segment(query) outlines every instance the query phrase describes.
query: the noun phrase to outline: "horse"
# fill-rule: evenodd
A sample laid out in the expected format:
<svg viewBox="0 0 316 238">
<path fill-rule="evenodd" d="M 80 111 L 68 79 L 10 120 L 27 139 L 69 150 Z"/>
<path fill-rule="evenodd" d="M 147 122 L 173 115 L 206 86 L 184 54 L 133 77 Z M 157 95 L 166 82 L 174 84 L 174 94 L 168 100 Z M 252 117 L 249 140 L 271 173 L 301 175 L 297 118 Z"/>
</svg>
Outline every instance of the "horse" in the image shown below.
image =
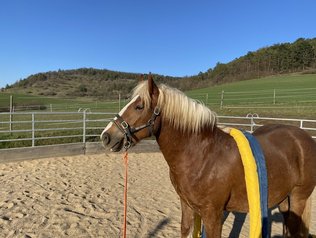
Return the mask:
<svg viewBox="0 0 316 238">
<path fill-rule="evenodd" d="M 195 218 L 202 218 L 207 238 L 221 237 L 223 211 L 248 212 L 248 205 L 246 187 L 244 177 L 244 170 L 236 143 L 230 135 L 217 126 L 216 115 L 213 111 L 200 103 L 188 97 L 181 91 L 162 84 L 157 86 L 153 79 L 149 79 L 138 84 L 134 89 L 132 99 L 105 128 L 100 136 L 104 147 L 113 152 L 120 152 L 123 148 L 127 150 L 145 138 L 154 136 L 169 167 L 169 173 L 171 182 L 180 199 L 181 207 L 181 238 L 192 236 Z M 265 157 L 268 177 L 268 208 L 278 207 L 284 218 L 283 233 L 285 237 L 308 237 L 309 230 L 311 203 L 311 195 L 316 184 L 316 143 L 306 131 L 294 126 L 275 124 L 259 127 L 253 134 L 260 144 Z"/>
</svg>

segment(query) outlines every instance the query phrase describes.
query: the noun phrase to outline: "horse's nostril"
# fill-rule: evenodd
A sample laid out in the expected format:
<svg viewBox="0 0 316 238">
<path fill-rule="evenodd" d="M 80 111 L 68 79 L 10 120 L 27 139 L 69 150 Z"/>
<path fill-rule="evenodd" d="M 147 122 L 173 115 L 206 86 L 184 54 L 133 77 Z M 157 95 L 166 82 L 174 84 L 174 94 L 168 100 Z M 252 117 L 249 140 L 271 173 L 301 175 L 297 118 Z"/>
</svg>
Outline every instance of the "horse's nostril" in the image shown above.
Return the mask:
<svg viewBox="0 0 316 238">
<path fill-rule="evenodd" d="M 107 133 L 103 133 L 101 137 L 102 140 L 105 145 L 108 145 L 109 144 L 111 139 L 110 140 L 110 135 Z"/>
</svg>

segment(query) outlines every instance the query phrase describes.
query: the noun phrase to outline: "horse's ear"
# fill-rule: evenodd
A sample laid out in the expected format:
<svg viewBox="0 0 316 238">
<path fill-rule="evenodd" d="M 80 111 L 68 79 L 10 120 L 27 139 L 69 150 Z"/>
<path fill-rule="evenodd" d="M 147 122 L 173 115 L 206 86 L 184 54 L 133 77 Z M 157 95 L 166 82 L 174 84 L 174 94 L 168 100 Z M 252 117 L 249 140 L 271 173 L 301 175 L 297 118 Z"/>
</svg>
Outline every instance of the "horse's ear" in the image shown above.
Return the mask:
<svg viewBox="0 0 316 238">
<path fill-rule="evenodd" d="M 145 75 L 141 74 L 139 80 L 139 82 L 143 82 L 144 80 L 144 76 Z"/>
<path fill-rule="evenodd" d="M 159 91 L 157 85 L 155 83 L 151 74 L 149 74 L 148 82 L 148 86 L 149 94 L 153 100 L 153 98 L 157 98 L 159 94 Z"/>
</svg>

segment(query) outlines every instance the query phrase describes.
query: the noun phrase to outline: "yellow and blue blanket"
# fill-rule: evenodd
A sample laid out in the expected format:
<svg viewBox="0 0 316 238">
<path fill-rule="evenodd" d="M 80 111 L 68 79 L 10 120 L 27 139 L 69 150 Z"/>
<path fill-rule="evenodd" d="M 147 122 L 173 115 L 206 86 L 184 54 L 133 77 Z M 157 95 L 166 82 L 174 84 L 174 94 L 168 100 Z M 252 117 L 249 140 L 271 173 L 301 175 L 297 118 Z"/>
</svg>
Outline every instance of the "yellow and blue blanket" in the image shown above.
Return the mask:
<svg viewBox="0 0 316 238">
<path fill-rule="evenodd" d="M 247 132 L 242 132 L 239 130 L 233 128 L 229 128 L 227 132 L 233 137 L 236 142 L 242 161 L 244 169 L 245 178 L 249 208 L 250 224 L 249 238 L 269 238 L 268 225 L 268 184 L 267 173 L 264 155 L 259 143 L 254 136 Z M 203 238 L 206 238 L 205 232 L 204 233 L 204 226 L 201 233 Z"/>
<path fill-rule="evenodd" d="M 236 129 L 230 129 L 230 135 L 234 138 L 236 142 L 241 156 L 244 169 L 246 183 L 247 195 L 249 207 L 250 227 L 249 238 L 258 238 L 260 237 L 265 238 L 269 237 L 268 230 L 268 184 L 267 173 L 264 155 L 260 145 L 253 135 L 247 132 L 242 132 Z"/>
</svg>

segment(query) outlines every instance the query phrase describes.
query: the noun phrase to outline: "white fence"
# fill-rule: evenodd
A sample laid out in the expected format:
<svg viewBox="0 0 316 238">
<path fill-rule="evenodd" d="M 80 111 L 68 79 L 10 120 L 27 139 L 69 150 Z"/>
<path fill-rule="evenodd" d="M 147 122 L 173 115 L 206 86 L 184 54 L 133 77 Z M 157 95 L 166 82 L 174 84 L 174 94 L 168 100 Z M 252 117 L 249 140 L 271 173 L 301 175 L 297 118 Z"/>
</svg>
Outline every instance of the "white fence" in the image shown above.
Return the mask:
<svg viewBox="0 0 316 238">
<path fill-rule="evenodd" d="M 97 113 L 84 110 L 76 112 L 30 112 L 0 113 L 0 144 L 0 148 L 12 147 L 19 146 L 19 141 L 22 146 L 30 146 L 54 144 L 60 143 L 82 142 L 98 140 L 101 131 L 114 116 L 114 113 L 97 112 Z M 7 145 L 1 145 L 5 143 Z"/>
<path fill-rule="evenodd" d="M 266 124 L 287 124 L 296 126 L 306 131 L 315 139 L 316 139 L 316 120 L 304 119 L 279 118 L 260 117 L 258 114 L 249 114 L 245 117 L 231 116 L 218 116 L 218 125 L 229 126 L 244 129 L 249 131 L 252 132 L 257 128 L 262 126 Z"/>
<path fill-rule="evenodd" d="M 220 109 L 227 108 L 275 108 L 283 107 L 281 108 L 294 107 L 300 107 L 316 108 L 316 87 L 310 88 L 284 89 L 257 90 L 253 91 L 250 90 L 246 91 L 219 91 L 200 93 L 195 93 L 189 96 L 202 102 L 206 105 L 219 106 Z"/>
<path fill-rule="evenodd" d="M 110 120 L 114 117 L 114 113 L 91 112 L 84 110 L 79 112 L 34 112 L 0 113 L 0 148 L 8 148 L 29 146 L 34 147 L 38 145 L 61 144 L 66 143 L 77 142 L 98 141 L 100 134 Z M 300 119 L 276 118 L 260 117 L 256 114 L 249 114 L 245 117 L 227 116 L 218 116 L 218 125 L 222 125 L 234 127 L 250 131 L 251 132 L 263 125 L 269 123 L 277 123 L 294 125 L 308 131 L 316 140 L 316 120 Z"/>
</svg>

